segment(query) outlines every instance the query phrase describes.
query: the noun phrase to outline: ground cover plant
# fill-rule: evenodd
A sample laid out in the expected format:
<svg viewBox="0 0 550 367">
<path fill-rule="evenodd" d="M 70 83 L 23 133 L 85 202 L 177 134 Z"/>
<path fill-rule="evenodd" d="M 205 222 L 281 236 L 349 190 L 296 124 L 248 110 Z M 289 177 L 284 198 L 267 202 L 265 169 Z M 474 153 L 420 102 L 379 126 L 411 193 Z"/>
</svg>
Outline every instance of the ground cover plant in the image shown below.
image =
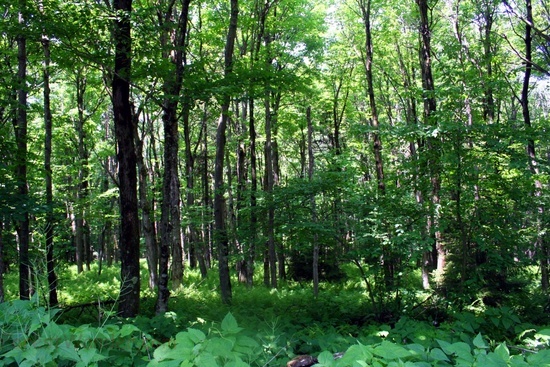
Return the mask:
<svg viewBox="0 0 550 367">
<path fill-rule="evenodd" d="M 463 310 L 447 307 L 446 316 L 437 323 L 418 308 L 429 312 L 433 304 L 422 299 L 430 296 L 418 291 L 415 303 L 405 304 L 400 314 L 382 324 L 374 317 L 364 284 L 352 280 L 336 283 L 322 283 L 319 295 L 314 298 L 311 285 L 289 281 L 276 290 L 261 286 L 250 289 L 241 284 L 231 305 L 223 304 L 217 295 L 215 273 L 203 280 L 198 272 L 189 271 L 182 287 L 171 296 L 170 312 L 155 316 L 154 303 L 147 288 L 143 289 L 143 314 L 133 319 L 119 318 L 114 310 L 118 291 L 116 287 L 100 287 L 108 279 L 117 283 L 118 271 L 117 267 L 105 268 L 99 277 L 96 264 L 89 272 L 79 274 L 68 266 L 59 290 L 61 307 L 49 309 L 38 291 L 30 301 L 13 300 L 0 304 L 0 364 L 11 366 L 257 366 L 283 366 L 298 355 L 311 355 L 318 366 L 550 366 L 550 324 L 538 323 L 519 307 L 480 307 Z M 16 287 L 15 278 L 8 277 L 7 295 Z"/>
</svg>

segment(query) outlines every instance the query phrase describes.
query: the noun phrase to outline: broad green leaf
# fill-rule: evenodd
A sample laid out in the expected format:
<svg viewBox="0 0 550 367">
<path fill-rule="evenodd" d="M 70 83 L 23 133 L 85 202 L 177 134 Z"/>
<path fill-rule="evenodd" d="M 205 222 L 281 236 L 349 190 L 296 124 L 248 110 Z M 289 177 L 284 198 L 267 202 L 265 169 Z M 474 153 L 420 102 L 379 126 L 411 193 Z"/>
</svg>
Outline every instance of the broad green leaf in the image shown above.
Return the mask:
<svg viewBox="0 0 550 367">
<path fill-rule="evenodd" d="M 187 330 L 189 338 L 193 343 L 197 344 L 204 341 L 206 337 L 206 335 L 201 331 L 197 329 L 192 328 L 188 328 Z"/>
<path fill-rule="evenodd" d="M 67 341 L 63 342 L 57 346 L 57 353 L 59 357 L 63 360 L 75 361 L 79 361 L 80 357 L 74 346 L 71 342 Z"/>
<path fill-rule="evenodd" d="M 503 360 L 508 361 L 508 360 L 510 357 L 510 353 L 505 343 L 500 343 L 495 349 L 494 353 L 500 356 Z"/>
<path fill-rule="evenodd" d="M 238 326 L 237 322 L 233 315 L 229 312 L 224 318 L 221 324 L 221 328 L 223 333 L 223 335 L 234 334 L 239 332 L 243 329 L 242 328 Z"/>
<path fill-rule="evenodd" d="M 474 337 L 473 344 L 478 348 L 483 349 L 487 349 L 488 347 L 481 334 L 479 332 L 475 338 Z"/>
<path fill-rule="evenodd" d="M 550 349 L 539 350 L 536 354 L 533 354 L 527 357 L 527 362 L 528 360 L 529 365 L 533 366 L 542 367 L 550 367 Z"/>
<path fill-rule="evenodd" d="M 440 349 L 439 348 L 435 348 L 430 351 L 430 357 L 435 360 L 438 361 L 444 361 L 448 362 L 450 361 L 446 354 Z"/>
<path fill-rule="evenodd" d="M 83 364 L 85 365 L 89 365 L 93 362 L 96 362 L 101 360 L 106 359 L 106 357 L 100 354 L 96 348 L 92 347 L 91 348 L 87 347 L 79 350 L 78 353 L 80 357 Z"/>
<path fill-rule="evenodd" d="M 367 362 L 371 360 L 373 356 L 372 351 L 371 353 L 370 347 L 360 344 L 356 344 L 348 348 L 342 358 L 338 360 L 342 365 L 349 365 L 356 362 Z"/>
<path fill-rule="evenodd" d="M 224 364 L 224 367 L 250 367 L 248 364 L 243 361 L 238 357 L 236 357 L 235 360 Z"/>
<path fill-rule="evenodd" d="M 335 365 L 333 354 L 327 351 L 323 351 L 317 358 L 318 358 L 318 364 L 321 366 L 326 367 L 330 367 Z"/>
<path fill-rule="evenodd" d="M 385 359 L 390 360 L 403 358 L 410 357 L 413 353 L 400 345 L 394 344 L 388 341 L 383 341 L 380 345 L 374 348 L 373 353 Z"/>
<path fill-rule="evenodd" d="M 195 344 L 193 341 L 191 336 L 189 332 L 180 332 L 176 335 L 175 342 L 176 344 L 186 348 L 191 349 L 193 348 Z"/>
<path fill-rule="evenodd" d="M 208 353 L 204 353 L 196 358 L 195 361 L 195 365 L 199 367 L 221 367 L 216 360 L 216 358 L 212 355 Z"/>
<path fill-rule="evenodd" d="M 139 329 L 134 325 L 128 324 L 126 324 L 121 327 L 119 335 L 122 337 L 125 337 L 130 335 L 135 331 L 139 331 Z"/>
</svg>

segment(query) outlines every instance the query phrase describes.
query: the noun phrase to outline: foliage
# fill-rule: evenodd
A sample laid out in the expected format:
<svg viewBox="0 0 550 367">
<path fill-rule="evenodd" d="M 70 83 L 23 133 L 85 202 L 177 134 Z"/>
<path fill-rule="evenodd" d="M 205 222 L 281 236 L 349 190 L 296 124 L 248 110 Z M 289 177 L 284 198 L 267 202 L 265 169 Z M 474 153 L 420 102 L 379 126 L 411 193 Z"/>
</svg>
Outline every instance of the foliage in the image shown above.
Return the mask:
<svg viewBox="0 0 550 367">
<path fill-rule="evenodd" d="M 55 322 L 55 311 L 49 311 L 38 305 L 36 299 L 29 301 L 11 301 L 0 304 L 0 365 L 37 366 L 110 366 L 146 365 L 141 358 L 151 352 L 155 341 L 131 324 L 117 325 L 113 324 L 95 327 L 85 324 L 77 327 L 68 325 L 60 325 Z"/>
<path fill-rule="evenodd" d="M 227 313 L 220 322 L 207 322 L 201 318 L 180 327 L 186 329 L 175 333 L 161 345 L 136 325 L 113 318 L 98 328 L 88 325 L 72 326 L 55 322 L 56 312 L 43 309 L 34 299 L 30 301 L 10 301 L 0 305 L 0 364 L 26 366 L 202 366 L 280 366 L 297 354 L 307 353 L 317 357 L 319 366 L 423 366 L 550 366 L 550 329 L 524 324 L 508 310 L 492 310 L 484 315 L 456 314 L 456 321 L 447 323 L 438 328 L 428 323 L 403 318 L 393 327 L 386 325 L 371 325 L 355 332 L 354 338 L 343 329 L 335 329 L 322 322 L 292 328 L 292 319 L 274 319 L 270 322 L 247 322 L 247 327 L 240 326 L 232 313 Z M 162 329 L 174 321 L 175 314 L 167 314 L 164 321 L 158 317 L 150 320 L 150 326 Z M 494 338 L 482 333 L 490 328 L 516 331 L 501 334 L 493 332 Z M 308 344 L 310 348 L 297 349 L 297 338 Z M 333 353 L 342 357 L 334 360 Z"/>
</svg>

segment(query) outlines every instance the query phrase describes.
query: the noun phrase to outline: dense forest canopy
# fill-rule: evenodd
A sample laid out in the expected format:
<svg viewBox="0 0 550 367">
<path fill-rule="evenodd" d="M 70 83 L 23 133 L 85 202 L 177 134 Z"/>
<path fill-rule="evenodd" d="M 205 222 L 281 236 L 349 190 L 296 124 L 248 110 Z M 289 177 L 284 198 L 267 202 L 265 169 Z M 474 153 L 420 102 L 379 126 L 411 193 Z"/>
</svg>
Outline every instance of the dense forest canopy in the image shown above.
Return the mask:
<svg viewBox="0 0 550 367">
<path fill-rule="evenodd" d="M 0 0 L 2 12 L 0 26 L 0 280 L 7 272 L 19 272 L 19 297 L 26 300 L 35 290 L 36 274 L 47 274 L 49 304 L 58 305 L 56 268 L 74 262 L 79 272 L 89 271 L 92 261 L 106 267 L 121 261 L 120 315 L 131 316 L 138 314 L 141 282 L 157 292 L 156 311 L 167 312 L 170 290 L 182 286 L 185 270 L 198 268 L 204 278 L 215 268 L 219 274 L 222 301 L 230 304 L 235 281 L 254 286 L 254 274 L 262 274 L 265 286 L 277 288 L 282 280 L 311 281 L 317 296 L 320 281 L 338 281 L 345 276 L 341 266 L 352 263 L 360 271 L 373 312 L 383 320 L 387 312 L 398 312 L 407 287 L 429 290 L 456 304 L 467 305 L 481 299 L 487 306 L 502 305 L 513 292 L 532 292 L 548 302 L 549 238 L 549 142 L 550 6 L 546 0 L 427 0 L 405 1 L 338 0 L 328 1 L 282 0 L 112 0 Z M 149 279 L 140 277 L 139 258 L 146 259 Z M 525 280 L 536 276 L 538 289 L 525 289 Z M 1 280 L 0 302 L 15 295 L 5 295 Z"/>
</svg>

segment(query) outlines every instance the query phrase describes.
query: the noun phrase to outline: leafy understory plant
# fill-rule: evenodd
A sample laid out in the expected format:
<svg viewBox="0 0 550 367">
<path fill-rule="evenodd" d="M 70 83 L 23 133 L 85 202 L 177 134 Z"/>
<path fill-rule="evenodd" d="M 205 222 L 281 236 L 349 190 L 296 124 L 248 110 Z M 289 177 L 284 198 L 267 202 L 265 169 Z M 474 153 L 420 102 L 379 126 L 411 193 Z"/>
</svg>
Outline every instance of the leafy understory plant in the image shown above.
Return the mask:
<svg viewBox="0 0 550 367">
<path fill-rule="evenodd" d="M 216 367 L 220 366 L 231 367 L 247 367 L 254 362 L 260 351 L 259 344 L 253 339 L 243 334 L 242 329 L 232 314 L 228 313 L 223 320 L 219 330 L 213 327 L 207 335 L 203 331 L 193 328 L 188 328 L 187 331 L 179 332 L 173 339 L 157 348 L 154 352 L 152 360 L 148 363 L 148 367 L 164 366 L 199 367 Z"/>
<path fill-rule="evenodd" d="M 525 350 L 519 354 L 512 354 L 505 343 L 501 343 L 492 349 L 483 336 L 479 334 L 468 343 L 463 341 L 452 343 L 437 339 L 437 346 L 429 348 L 416 343 L 412 344 L 402 345 L 386 341 L 371 345 L 366 345 L 359 343 L 348 348 L 341 359 L 334 359 L 332 352 L 324 351 L 318 357 L 318 363 L 313 367 L 407 367 L 458 366 L 469 367 L 473 366 L 486 367 L 499 367 L 503 366 L 516 367 L 532 366 L 543 367 L 550 367 L 550 349 Z M 536 334 L 534 338 L 542 342 L 550 338 L 550 330 L 546 329 Z"/>
<path fill-rule="evenodd" d="M 13 366 L 74 366 L 78 367 L 93 366 L 139 366 L 147 363 L 143 356 L 152 355 L 154 340 L 133 325 L 128 324 L 122 325 L 111 324 L 98 327 L 93 327 L 87 324 L 76 327 L 68 325 L 59 325 L 52 319 L 56 311 L 49 311 L 42 307 L 35 301 L 14 300 L 0 304 L 0 365 Z"/>
</svg>

